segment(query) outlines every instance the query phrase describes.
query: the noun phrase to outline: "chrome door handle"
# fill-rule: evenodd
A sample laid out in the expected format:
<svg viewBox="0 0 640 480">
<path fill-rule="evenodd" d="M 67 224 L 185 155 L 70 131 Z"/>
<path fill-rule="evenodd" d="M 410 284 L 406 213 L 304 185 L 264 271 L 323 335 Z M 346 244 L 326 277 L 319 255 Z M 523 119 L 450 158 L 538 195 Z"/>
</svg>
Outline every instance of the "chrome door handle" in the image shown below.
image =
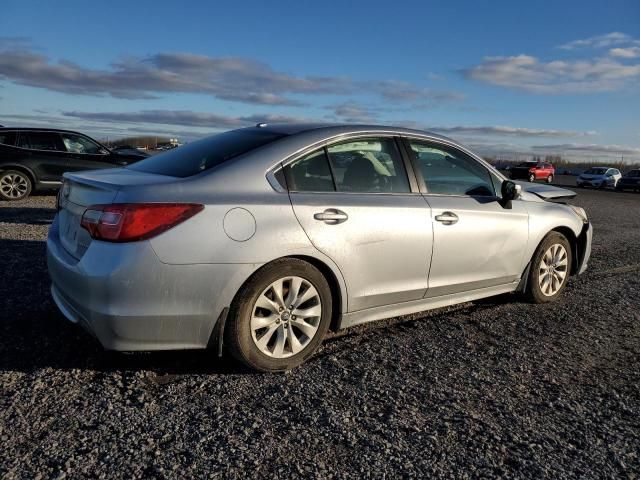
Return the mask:
<svg viewBox="0 0 640 480">
<path fill-rule="evenodd" d="M 344 212 L 340 210 L 331 208 L 332 209 L 327 209 L 320 213 L 314 213 L 314 219 L 321 221 L 331 225 L 338 224 L 344 222 L 348 219 L 348 215 Z"/>
<path fill-rule="evenodd" d="M 435 220 L 440 222 L 444 224 L 445 225 L 451 225 L 457 223 L 459 219 L 457 215 L 452 212 L 446 211 L 439 215 L 435 216 Z"/>
</svg>

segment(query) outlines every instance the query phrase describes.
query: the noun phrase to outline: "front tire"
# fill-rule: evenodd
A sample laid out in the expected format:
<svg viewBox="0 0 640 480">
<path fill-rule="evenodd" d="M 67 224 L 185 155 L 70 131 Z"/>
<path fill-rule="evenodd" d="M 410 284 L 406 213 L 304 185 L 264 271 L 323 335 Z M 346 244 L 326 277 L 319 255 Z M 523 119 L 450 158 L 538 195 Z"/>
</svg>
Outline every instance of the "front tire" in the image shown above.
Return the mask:
<svg viewBox="0 0 640 480">
<path fill-rule="evenodd" d="M 525 295 L 530 302 L 537 303 L 546 303 L 554 301 L 558 298 L 566 286 L 571 269 L 572 261 L 572 255 L 570 243 L 565 236 L 558 232 L 550 232 L 540 244 L 535 252 L 531 262 Z"/>
<path fill-rule="evenodd" d="M 225 332 L 225 342 L 228 346 L 231 354 L 238 360 L 253 369 L 265 372 L 273 372 L 289 370 L 299 365 L 312 355 L 319 345 L 329 327 L 332 315 L 332 301 L 331 290 L 323 274 L 311 264 L 298 259 L 281 259 L 273 262 L 261 268 L 247 282 L 237 296 L 231 307 Z"/>
<path fill-rule="evenodd" d="M 8 201 L 15 201 L 23 199 L 29 196 L 32 190 L 32 182 L 28 175 L 23 172 L 14 170 L 8 170 L 0 173 L 0 199 Z"/>
<path fill-rule="evenodd" d="M 535 182 L 536 177 L 535 174 L 530 174 L 528 178 L 529 182 Z"/>
<path fill-rule="evenodd" d="M 549 184 L 553 182 L 554 175 L 553 177 L 553 175 L 549 175 L 546 180 L 547 180 L 547 184 L 548 182 Z"/>
</svg>

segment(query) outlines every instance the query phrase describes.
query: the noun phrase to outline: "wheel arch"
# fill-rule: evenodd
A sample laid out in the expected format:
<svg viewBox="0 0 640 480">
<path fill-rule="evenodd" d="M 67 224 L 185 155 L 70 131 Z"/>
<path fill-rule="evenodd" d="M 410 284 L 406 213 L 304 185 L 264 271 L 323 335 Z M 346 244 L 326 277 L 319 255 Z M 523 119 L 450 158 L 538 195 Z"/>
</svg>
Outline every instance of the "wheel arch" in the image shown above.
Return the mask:
<svg viewBox="0 0 640 480">
<path fill-rule="evenodd" d="M 550 233 L 555 232 L 562 234 L 568 241 L 570 245 L 571 249 L 572 264 L 571 265 L 570 275 L 575 275 L 578 270 L 579 255 L 578 244 L 578 239 L 573 230 L 566 226 L 557 226 L 547 233 L 542 239 L 538 245 L 538 247 Z"/>
<path fill-rule="evenodd" d="M 32 183 L 32 188 L 35 189 L 38 182 L 37 177 L 33 171 L 29 168 L 23 165 L 17 164 L 0 164 L 0 172 L 11 170 L 19 171 L 28 175 L 30 180 Z"/>
<path fill-rule="evenodd" d="M 332 266 L 327 262 L 314 256 L 302 254 L 292 254 L 272 259 L 252 271 L 245 279 L 233 295 L 230 302 L 220 311 L 209 337 L 208 348 L 214 347 L 218 349 L 218 354 L 222 355 L 222 340 L 225 334 L 227 314 L 231 306 L 237 302 L 239 297 L 245 286 L 258 271 L 274 262 L 286 259 L 295 259 L 303 261 L 312 265 L 320 271 L 327 281 L 329 285 L 332 295 L 332 316 L 329 328 L 331 332 L 339 330 L 343 311 L 346 307 L 346 287 L 339 271 L 335 271 L 336 267 Z"/>
</svg>

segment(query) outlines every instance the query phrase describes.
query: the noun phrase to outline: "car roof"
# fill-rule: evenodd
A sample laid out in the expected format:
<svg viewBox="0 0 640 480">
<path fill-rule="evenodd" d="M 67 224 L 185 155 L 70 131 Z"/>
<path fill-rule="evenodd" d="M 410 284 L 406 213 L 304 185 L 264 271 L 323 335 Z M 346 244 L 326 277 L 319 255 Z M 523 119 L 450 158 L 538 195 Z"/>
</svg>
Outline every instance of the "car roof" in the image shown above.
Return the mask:
<svg viewBox="0 0 640 480">
<path fill-rule="evenodd" d="M 450 138 L 427 131 L 420 130 L 397 126 L 372 124 L 329 123 L 304 123 L 260 123 L 255 126 L 250 128 L 261 129 L 287 135 L 295 135 L 311 131 L 327 134 L 329 136 L 335 133 L 349 133 L 370 132 L 375 131 L 410 135 L 415 134 L 422 136 L 427 135 L 431 137 L 452 141 Z"/>
<path fill-rule="evenodd" d="M 70 130 L 50 128 L 26 127 L 8 127 L 0 127 L 0 131 L 36 131 L 40 132 L 45 131 L 45 132 L 64 133 L 71 133 L 80 135 L 87 136 L 87 135 L 80 132 Z"/>
</svg>

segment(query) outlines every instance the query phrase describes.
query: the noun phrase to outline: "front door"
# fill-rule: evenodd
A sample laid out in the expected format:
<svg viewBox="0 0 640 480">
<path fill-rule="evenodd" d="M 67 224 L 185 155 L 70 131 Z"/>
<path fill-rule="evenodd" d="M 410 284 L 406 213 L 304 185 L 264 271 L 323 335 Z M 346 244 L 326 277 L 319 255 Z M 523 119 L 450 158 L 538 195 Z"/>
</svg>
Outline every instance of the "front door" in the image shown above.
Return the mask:
<svg viewBox="0 0 640 480">
<path fill-rule="evenodd" d="M 85 136 L 72 133 L 61 133 L 62 139 L 67 152 L 68 164 L 68 171 L 75 171 L 97 169 L 110 168 L 118 166 L 113 161 L 113 156 L 98 144 Z"/>
<path fill-rule="evenodd" d="M 349 312 L 363 309 L 421 299 L 427 290 L 432 244 L 432 229 L 429 206 L 419 193 L 411 191 L 406 172 L 394 137 L 360 139 L 334 144 L 311 153 L 285 167 L 285 174 L 295 215 L 314 246 L 337 264 L 346 282 Z"/>
<path fill-rule="evenodd" d="M 522 274 L 524 260 L 523 256 L 528 240 L 528 215 L 525 202 L 517 200 L 503 206 L 495 193 L 500 179 L 495 176 L 480 162 L 463 152 L 450 146 L 419 140 L 408 140 L 408 147 L 426 199 L 430 206 L 433 223 L 434 242 L 427 297 L 458 293 L 515 282 Z"/>
</svg>

